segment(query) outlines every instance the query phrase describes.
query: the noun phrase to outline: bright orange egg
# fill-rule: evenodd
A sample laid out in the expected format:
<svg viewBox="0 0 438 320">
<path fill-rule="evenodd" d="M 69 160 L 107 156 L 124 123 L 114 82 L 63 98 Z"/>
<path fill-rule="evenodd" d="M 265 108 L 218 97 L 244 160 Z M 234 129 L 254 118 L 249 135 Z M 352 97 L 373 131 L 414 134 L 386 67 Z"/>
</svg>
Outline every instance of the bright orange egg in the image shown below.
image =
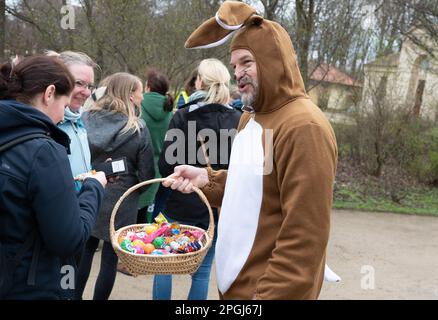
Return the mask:
<svg viewBox="0 0 438 320">
<path fill-rule="evenodd" d="M 145 254 L 150 254 L 155 250 L 155 246 L 153 244 L 149 243 L 147 244 L 145 244 L 144 248 Z"/>
</svg>

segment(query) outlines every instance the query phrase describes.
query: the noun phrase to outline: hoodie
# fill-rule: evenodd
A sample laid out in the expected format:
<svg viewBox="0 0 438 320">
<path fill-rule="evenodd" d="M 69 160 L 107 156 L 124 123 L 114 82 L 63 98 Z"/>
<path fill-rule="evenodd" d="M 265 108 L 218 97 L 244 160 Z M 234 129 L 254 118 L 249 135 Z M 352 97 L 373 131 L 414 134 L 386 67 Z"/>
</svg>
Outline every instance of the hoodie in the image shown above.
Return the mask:
<svg viewBox="0 0 438 320">
<path fill-rule="evenodd" d="M 141 128 L 140 132 L 135 133 L 131 130 L 125 133 L 121 133 L 127 122 L 127 118 L 124 114 L 105 111 L 104 109 L 98 112 L 84 112 L 82 118 L 87 130 L 92 160 L 92 165 L 104 162 L 109 158 L 116 160 L 125 156 L 127 160 L 128 173 L 120 176 L 116 183 L 108 184 L 103 202 L 98 219 L 92 233 L 94 237 L 110 242 L 109 225 L 111 213 L 116 203 L 126 190 L 138 183 L 154 178 L 155 174 L 154 169 L 153 151 L 149 131 L 145 126 L 143 121 L 139 119 Z M 137 217 L 138 202 L 140 191 L 136 190 L 123 203 L 116 216 L 115 225 L 116 230 L 122 227 L 136 223 Z"/>
<path fill-rule="evenodd" d="M 61 270 L 64 260 L 72 257 L 79 252 L 89 237 L 97 215 L 104 191 L 99 182 L 94 179 L 86 179 L 80 191 L 77 195 L 67 155 L 69 137 L 61 130 L 44 114 L 32 107 L 15 101 L 0 101 L 0 146 L 24 135 L 39 133 L 49 135 L 52 139 L 38 138 L 21 143 L 0 154 L 0 241 L 7 254 L 12 257 L 32 233 L 36 231 L 36 239 L 41 245 L 36 267 L 35 285 L 28 285 L 27 278 L 31 266 L 33 247 L 24 254 L 22 262 L 15 270 L 13 275 L 14 283 L 13 289 L 7 294 L 6 299 L 61 299 Z"/>
<path fill-rule="evenodd" d="M 279 24 L 256 15 L 254 9 L 241 2 L 225 1 L 215 18 L 209 19 L 194 32 L 187 41 L 186 47 L 201 47 L 215 41 L 219 43 L 232 35 L 231 51 L 238 49 L 246 49 L 252 53 L 256 60 L 259 89 L 252 114 L 245 112 L 242 116 L 232 150 L 229 171 L 209 171 L 209 184 L 202 188 L 212 206 L 221 206 L 216 249 L 216 266 L 219 291 L 223 299 L 318 299 L 324 277 L 327 244 L 329 237 L 333 186 L 337 163 L 337 142 L 332 128 L 322 112 L 307 96 L 298 66 L 295 52 L 289 35 Z"/>
<path fill-rule="evenodd" d="M 164 111 L 163 106 L 167 98 L 167 97 L 155 92 L 144 93 L 144 99 L 142 102 L 142 117 L 150 133 L 154 154 L 154 160 L 155 178 L 160 178 L 161 176 L 158 169 L 158 161 L 160 156 L 165 135 L 169 124 L 172 118 L 173 114 L 170 110 L 170 112 Z M 159 186 L 158 184 L 154 184 L 144 193 L 140 197 L 139 208 L 143 208 L 152 204 Z"/>
</svg>

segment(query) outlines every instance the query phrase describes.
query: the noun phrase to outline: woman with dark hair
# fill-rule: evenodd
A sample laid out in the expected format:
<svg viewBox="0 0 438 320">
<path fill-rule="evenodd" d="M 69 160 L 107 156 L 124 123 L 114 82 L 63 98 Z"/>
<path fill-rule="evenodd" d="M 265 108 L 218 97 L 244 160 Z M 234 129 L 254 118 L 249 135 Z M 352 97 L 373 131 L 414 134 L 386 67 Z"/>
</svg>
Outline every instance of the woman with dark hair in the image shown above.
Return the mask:
<svg viewBox="0 0 438 320">
<path fill-rule="evenodd" d="M 195 83 L 197 79 L 198 73 L 198 71 L 196 67 L 191 73 L 189 77 L 190 78 L 187 78 L 183 89 L 177 96 L 175 104 L 176 109 L 181 109 L 185 107 L 190 101 L 189 102 L 189 98 L 196 90 Z"/>
<path fill-rule="evenodd" d="M 0 155 L 0 299 L 59 299 L 64 296 L 63 291 L 70 289 L 72 284 L 62 279 L 69 272 L 74 273 L 73 266 L 63 266 L 62 262 L 79 252 L 89 236 L 95 222 L 103 196 L 106 179 L 103 172 L 85 174 L 81 190 L 77 195 L 67 154 L 69 147 L 69 137 L 55 125 L 64 119 L 64 108 L 69 104 L 74 85 L 74 79 L 64 64 L 54 57 L 38 56 L 25 59 L 12 69 L 10 63 L 0 67 Z"/>
<path fill-rule="evenodd" d="M 169 87 L 169 81 L 166 75 L 156 70 L 149 70 L 147 74 L 146 88 L 142 105 L 142 116 L 150 132 L 154 153 L 154 165 L 156 174 L 155 178 L 160 178 L 158 167 L 158 162 L 167 129 L 173 114 L 173 97 L 168 93 Z M 140 197 L 139 208 L 138 222 L 143 223 L 152 218 L 147 219 L 148 207 L 154 203 L 155 196 L 159 187 L 159 184 L 154 184 Z"/>
</svg>

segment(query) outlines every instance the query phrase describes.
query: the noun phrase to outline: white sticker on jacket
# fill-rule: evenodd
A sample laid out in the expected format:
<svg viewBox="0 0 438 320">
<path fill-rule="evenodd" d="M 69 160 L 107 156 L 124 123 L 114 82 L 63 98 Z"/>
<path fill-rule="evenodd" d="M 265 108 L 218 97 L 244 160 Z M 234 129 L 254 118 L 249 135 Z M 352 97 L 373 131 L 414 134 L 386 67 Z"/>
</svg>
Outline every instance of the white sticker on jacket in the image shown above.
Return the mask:
<svg viewBox="0 0 438 320">
<path fill-rule="evenodd" d="M 112 170 L 114 173 L 123 172 L 125 171 L 125 168 L 124 161 L 122 160 L 118 161 L 116 161 L 112 162 Z"/>
</svg>

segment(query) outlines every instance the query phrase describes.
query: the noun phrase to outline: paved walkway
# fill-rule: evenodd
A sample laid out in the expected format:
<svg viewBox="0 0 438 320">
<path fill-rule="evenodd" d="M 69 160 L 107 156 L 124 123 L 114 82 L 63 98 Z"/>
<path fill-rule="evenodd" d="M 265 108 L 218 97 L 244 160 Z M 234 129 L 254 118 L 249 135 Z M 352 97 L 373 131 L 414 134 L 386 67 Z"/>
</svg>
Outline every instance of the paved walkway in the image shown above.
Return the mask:
<svg viewBox="0 0 438 320">
<path fill-rule="evenodd" d="M 438 218 L 390 214 L 343 211 L 334 211 L 332 219 L 332 229 L 328 252 L 328 265 L 343 278 L 341 284 L 324 283 L 320 299 L 438 299 Z M 111 299 L 152 299 L 152 276 L 145 276 L 134 278 L 118 273 Z M 190 276 L 174 276 L 172 299 L 186 299 L 190 286 Z M 84 299 L 91 299 L 98 267 L 100 263 L 100 254 L 96 254 L 89 282 L 84 295 Z M 215 271 L 213 269 L 208 299 L 217 300 L 218 296 L 216 288 Z"/>
</svg>

